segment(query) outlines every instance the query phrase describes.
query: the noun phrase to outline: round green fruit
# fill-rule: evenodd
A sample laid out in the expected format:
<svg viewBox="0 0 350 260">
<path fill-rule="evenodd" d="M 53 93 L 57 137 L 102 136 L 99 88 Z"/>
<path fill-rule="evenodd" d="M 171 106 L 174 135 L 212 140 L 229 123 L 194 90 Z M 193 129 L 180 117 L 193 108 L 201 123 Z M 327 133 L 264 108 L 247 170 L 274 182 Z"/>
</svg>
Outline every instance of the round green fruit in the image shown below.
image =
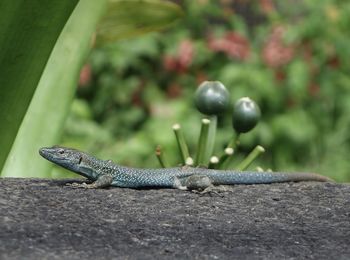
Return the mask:
<svg viewBox="0 0 350 260">
<path fill-rule="evenodd" d="M 208 115 L 218 115 L 224 112 L 228 108 L 230 101 L 229 97 L 229 93 L 226 88 L 221 82 L 217 81 L 205 81 L 198 87 L 195 93 L 195 104 L 198 110 L 202 113 Z"/>
<path fill-rule="evenodd" d="M 260 119 L 261 115 L 260 109 L 256 103 L 248 97 L 244 97 L 242 98 L 241 98 L 235 103 L 233 113 L 233 127 L 237 133 L 244 133 L 248 132 L 254 128 L 257 124 Z"/>
</svg>

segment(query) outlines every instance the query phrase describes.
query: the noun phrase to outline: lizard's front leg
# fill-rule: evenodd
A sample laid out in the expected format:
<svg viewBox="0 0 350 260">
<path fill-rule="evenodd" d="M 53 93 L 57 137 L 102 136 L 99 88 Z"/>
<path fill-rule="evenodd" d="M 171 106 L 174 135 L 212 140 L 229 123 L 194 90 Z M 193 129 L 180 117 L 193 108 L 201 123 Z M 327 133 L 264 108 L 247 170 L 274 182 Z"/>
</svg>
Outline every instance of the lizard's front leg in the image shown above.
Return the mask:
<svg viewBox="0 0 350 260">
<path fill-rule="evenodd" d="M 112 184 L 113 178 L 114 177 L 110 174 L 102 174 L 104 175 L 100 175 L 96 181 L 90 184 L 84 183 L 77 183 L 67 184 L 70 186 L 76 188 L 97 188 L 103 188 L 108 187 Z"/>
</svg>

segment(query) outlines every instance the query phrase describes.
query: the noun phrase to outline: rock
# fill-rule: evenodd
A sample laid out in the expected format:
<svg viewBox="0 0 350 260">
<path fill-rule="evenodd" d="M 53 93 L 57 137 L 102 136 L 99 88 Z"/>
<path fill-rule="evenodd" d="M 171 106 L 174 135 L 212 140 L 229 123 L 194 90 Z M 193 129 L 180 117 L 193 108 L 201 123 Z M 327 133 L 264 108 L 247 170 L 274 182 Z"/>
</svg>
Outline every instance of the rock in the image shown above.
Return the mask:
<svg viewBox="0 0 350 260">
<path fill-rule="evenodd" d="M 201 195 L 172 189 L 152 189 L 140 190 L 116 188 L 94 190 L 75 189 L 64 184 L 73 180 L 9 179 L 0 179 L 0 259 L 7 259 L 154 259 L 311 259 L 350 259 L 350 186 L 345 184 L 307 182 L 264 185 L 240 185 L 228 187 L 226 192 Z"/>
</svg>

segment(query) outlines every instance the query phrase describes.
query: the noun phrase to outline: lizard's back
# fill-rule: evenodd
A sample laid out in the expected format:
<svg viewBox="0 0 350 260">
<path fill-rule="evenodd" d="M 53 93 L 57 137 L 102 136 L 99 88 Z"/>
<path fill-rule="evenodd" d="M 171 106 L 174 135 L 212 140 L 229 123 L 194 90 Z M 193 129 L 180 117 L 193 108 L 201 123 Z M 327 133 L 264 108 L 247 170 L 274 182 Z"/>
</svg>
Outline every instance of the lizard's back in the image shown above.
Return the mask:
<svg viewBox="0 0 350 260">
<path fill-rule="evenodd" d="M 188 167 L 163 168 L 159 169 L 146 169 L 117 166 L 115 169 L 115 174 L 116 180 L 112 185 L 127 187 L 174 187 L 174 183 L 176 178 L 180 180 L 193 175 L 200 175 L 209 177 L 214 185 L 247 184 L 257 184 L 281 182 L 300 181 L 332 181 L 328 178 L 317 174 L 307 173 L 267 172 L 242 171 L 224 170 L 219 170 L 202 168 Z"/>
</svg>

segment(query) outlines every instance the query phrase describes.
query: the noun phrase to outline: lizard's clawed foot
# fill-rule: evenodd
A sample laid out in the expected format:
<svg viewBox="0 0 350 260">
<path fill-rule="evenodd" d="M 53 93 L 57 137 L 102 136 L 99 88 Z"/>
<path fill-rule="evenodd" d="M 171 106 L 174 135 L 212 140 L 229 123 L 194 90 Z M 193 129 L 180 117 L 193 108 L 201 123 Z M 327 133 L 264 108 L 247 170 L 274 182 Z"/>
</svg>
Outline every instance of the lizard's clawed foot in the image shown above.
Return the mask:
<svg viewBox="0 0 350 260">
<path fill-rule="evenodd" d="M 92 183 L 93 184 L 88 184 L 84 182 L 85 183 L 68 183 L 65 185 L 73 188 L 78 188 L 91 189 L 96 188 L 94 184 Z"/>
<path fill-rule="evenodd" d="M 202 194 L 217 195 L 222 196 L 221 192 L 222 193 L 227 191 L 227 189 L 223 186 L 216 186 L 213 185 L 209 186 L 203 190 L 198 192 L 198 193 Z"/>
</svg>

